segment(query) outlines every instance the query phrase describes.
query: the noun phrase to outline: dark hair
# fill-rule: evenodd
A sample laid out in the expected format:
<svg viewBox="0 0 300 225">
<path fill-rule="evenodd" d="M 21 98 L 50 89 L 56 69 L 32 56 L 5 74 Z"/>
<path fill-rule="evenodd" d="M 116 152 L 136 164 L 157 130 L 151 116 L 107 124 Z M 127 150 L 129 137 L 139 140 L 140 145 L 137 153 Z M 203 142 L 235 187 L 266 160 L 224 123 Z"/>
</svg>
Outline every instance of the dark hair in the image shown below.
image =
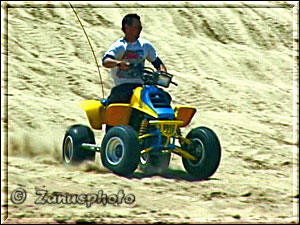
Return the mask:
<svg viewBox="0 0 300 225">
<path fill-rule="evenodd" d="M 136 19 L 140 21 L 140 17 L 136 14 L 129 14 L 125 15 L 125 16 L 122 21 L 122 29 L 125 34 L 125 24 L 129 25 L 131 26 L 133 22 L 133 19 Z"/>
</svg>

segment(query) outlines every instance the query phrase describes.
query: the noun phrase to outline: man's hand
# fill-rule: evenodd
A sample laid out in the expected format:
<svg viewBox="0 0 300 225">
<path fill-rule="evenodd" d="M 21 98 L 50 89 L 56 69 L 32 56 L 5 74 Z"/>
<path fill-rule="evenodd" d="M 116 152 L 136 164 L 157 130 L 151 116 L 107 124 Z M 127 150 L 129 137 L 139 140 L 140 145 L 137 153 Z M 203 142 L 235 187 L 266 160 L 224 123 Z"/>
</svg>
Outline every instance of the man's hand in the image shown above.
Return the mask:
<svg viewBox="0 0 300 225">
<path fill-rule="evenodd" d="M 120 70 L 129 70 L 130 68 L 130 63 L 126 61 L 119 61 L 117 62 L 117 66 L 118 66 Z"/>
<path fill-rule="evenodd" d="M 106 58 L 104 62 L 103 61 L 103 66 L 107 68 L 113 68 L 117 66 L 120 68 L 118 69 L 125 70 L 129 70 L 130 68 L 130 63 L 126 61 L 121 61 L 110 58 Z"/>
<path fill-rule="evenodd" d="M 164 64 L 161 64 L 158 70 L 159 71 L 167 72 L 167 69 Z"/>
</svg>

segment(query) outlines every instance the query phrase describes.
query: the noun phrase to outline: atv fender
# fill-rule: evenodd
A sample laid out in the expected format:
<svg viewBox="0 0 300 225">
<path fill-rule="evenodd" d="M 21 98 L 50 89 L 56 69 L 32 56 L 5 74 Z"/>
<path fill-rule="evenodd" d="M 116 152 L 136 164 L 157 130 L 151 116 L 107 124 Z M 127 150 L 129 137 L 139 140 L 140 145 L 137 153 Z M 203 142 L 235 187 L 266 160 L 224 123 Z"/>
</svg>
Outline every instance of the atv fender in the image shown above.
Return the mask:
<svg viewBox="0 0 300 225">
<path fill-rule="evenodd" d="M 90 124 L 93 129 L 101 130 L 102 128 L 102 124 L 106 123 L 105 122 L 105 106 L 103 106 L 99 100 L 84 100 L 79 103 L 79 106 L 85 111 L 88 118 L 88 120 Z"/>
<path fill-rule="evenodd" d="M 184 127 L 188 125 L 191 121 L 193 117 L 196 112 L 196 108 L 191 106 L 177 106 L 174 108 L 175 116 L 176 120 L 183 121 L 183 124 L 180 125 L 180 127 Z"/>
<path fill-rule="evenodd" d="M 114 104 L 110 104 L 106 109 L 105 116 L 105 123 L 111 126 L 117 126 L 124 125 L 128 125 L 130 119 L 132 108 L 130 105 L 131 104 L 117 103 L 112 103 Z"/>
</svg>

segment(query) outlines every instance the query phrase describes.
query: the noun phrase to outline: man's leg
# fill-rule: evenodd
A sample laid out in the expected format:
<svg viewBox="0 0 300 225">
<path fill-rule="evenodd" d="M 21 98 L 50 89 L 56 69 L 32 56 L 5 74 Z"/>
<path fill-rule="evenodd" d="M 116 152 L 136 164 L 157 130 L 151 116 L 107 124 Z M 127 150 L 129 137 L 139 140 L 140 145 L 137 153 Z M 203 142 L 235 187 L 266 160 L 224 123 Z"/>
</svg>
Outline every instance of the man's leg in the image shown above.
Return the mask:
<svg viewBox="0 0 300 225">
<path fill-rule="evenodd" d="M 143 86 L 140 84 L 124 84 L 116 86 L 112 89 L 107 101 L 107 107 L 109 104 L 116 103 L 130 103 L 131 98 L 134 90 L 136 87 Z M 107 134 L 108 130 L 113 126 L 106 125 L 106 132 Z"/>
<path fill-rule="evenodd" d="M 108 101 L 107 105 L 111 104 L 112 103 L 130 103 L 131 98 L 133 93 L 133 90 L 137 87 L 142 85 L 140 84 L 122 84 L 117 86 L 112 89 L 109 98 L 108 96 Z"/>
</svg>

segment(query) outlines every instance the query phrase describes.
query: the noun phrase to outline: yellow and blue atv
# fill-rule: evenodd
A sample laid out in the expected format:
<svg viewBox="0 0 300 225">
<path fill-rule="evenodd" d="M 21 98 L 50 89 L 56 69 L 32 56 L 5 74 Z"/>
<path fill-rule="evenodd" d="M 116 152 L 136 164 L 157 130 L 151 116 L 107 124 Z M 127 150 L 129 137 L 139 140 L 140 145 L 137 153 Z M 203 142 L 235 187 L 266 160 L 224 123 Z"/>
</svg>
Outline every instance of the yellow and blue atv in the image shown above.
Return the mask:
<svg viewBox="0 0 300 225">
<path fill-rule="evenodd" d="M 101 130 L 103 125 L 109 127 L 102 141 L 101 145 L 96 144 L 93 131 L 89 127 L 82 125 L 74 125 L 69 128 L 66 133 L 63 142 L 63 159 L 65 164 L 74 164 L 79 163 L 85 160 L 95 160 L 95 153 L 100 152 L 103 165 L 116 174 L 123 176 L 127 176 L 133 173 L 139 165 L 142 171 L 153 174 L 160 173 L 167 169 L 169 165 L 171 153 L 177 154 L 182 157 L 183 164 L 186 171 L 197 179 L 206 179 L 213 175 L 219 166 L 221 155 L 221 147 L 217 136 L 212 130 L 206 127 L 198 127 L 190 131 L 185 138 L 181 135 L 181 129 L 188 125 L 196 112 L 196 108 L 189 106 L 181 106 L 171 107 L 171 99 L 168 93 L 158 86 L 167 88 L 171 83 L 177 85 L 172 80 L 173 75 L 168 73 L 155 71 L 150 68 L 145 67 L 140 74 L 141 78 L 144 80 L 144 85 L 135 89 L 131 98 L 131 102 L 127 104 L 121 103 L 114 103 L 107 105 L 105 99 L 99 100 L 83 100 L 80 105 L 86 113 L 91 127 L 96 130 Z"/>
</svg>

